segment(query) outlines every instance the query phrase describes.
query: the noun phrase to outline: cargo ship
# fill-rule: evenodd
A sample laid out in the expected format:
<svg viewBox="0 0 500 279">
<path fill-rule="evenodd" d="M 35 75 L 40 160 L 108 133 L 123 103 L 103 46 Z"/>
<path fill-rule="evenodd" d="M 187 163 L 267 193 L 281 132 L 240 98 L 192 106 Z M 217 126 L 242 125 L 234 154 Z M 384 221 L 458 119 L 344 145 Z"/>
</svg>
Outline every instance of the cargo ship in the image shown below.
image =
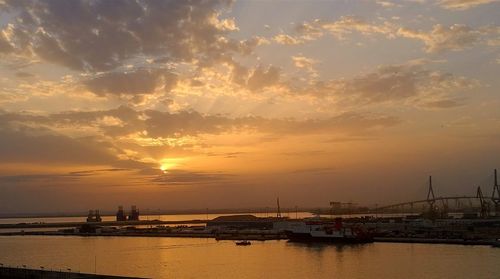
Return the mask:
<svg viewBox="0 0 500 279">
<path fill-rule="evenodd" d="M 334 220 L 323 218 L 309 218 L 302 221 L 290 222 L 285 230 L 285 232 L 290 241 L 301 242 L 319 242 L 342 243 L 368 243 L 373 242 L 373 235 L 361 227 L 356 225 L 344 226 L 341 218 L 337 218 Z"/>
</svg>

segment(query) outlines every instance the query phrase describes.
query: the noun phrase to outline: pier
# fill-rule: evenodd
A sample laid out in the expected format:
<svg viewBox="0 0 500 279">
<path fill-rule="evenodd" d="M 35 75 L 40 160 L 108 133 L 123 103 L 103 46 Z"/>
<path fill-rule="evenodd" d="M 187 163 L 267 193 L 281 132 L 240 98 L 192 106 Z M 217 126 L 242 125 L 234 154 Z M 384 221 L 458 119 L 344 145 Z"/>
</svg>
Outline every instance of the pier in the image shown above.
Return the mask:
<svg viewBox="0 0 500 279">
<path fill-rule="evenodd" d="M 93 279 L 97 278 L 104 279 L 142 279 L 139 277 L 130 277 L 114 276 L 98 274 L 93 274 L 73 272 L 69 270 L 65 271 L 60 270 L 60 271 L 49 270 L 39 269 L 21 268 L 15 267 L 6 267 L 0 266 L 0 278 L 11 279 L 25 279 L 32 278 L 55 279 Z"/>
</svg>

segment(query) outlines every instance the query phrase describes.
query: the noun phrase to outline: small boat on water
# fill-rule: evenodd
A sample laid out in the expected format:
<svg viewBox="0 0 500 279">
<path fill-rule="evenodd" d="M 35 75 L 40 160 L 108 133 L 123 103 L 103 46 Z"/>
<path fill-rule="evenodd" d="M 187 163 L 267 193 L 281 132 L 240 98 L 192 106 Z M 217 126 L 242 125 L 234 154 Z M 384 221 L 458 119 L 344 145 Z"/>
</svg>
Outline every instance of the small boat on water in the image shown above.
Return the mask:
<svg viewBox="0 0 500 279">
<path fill-rule="evenodd" d="M 373 242 L 373 236 L 361 227 L 357 226 L 344 226 L 341 218 L 336 218 L 335 220 L 323 218 L 308 218 L 303 221 L 297 222 L 291 222 L 285 232 L 290 241 L 301 242 L 319 242 L 342 243 L 368 243 Z"/>
<path fill-rule="evenodd" d="M 235 244 L 239 246 L 246 246 L 251 245 L 251 242 L 247 240 L 244 240 L 240 241 L 236 241 Z"/>
</svg>

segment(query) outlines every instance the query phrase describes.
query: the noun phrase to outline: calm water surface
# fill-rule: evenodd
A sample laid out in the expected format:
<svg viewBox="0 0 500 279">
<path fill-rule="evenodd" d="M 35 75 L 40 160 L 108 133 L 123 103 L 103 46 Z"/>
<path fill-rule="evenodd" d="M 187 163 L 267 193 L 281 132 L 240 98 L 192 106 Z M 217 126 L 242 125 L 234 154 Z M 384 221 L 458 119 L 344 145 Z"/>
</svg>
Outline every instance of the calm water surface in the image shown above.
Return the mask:
<svg viewBox="0 0 500 279">
<path fill-rule="evenodd" d="M 64 269 L 69 268 L 83 272 L 118 275 L 123 275 L 158 278 L 500 278 L 500 249 L 483 246 L 440 245 L 379 243 L 354 246 L 313 245 L 297 244 L 281 241 L 253 242 L 252 246 L 237 246 L 231 241 L 216 241 L 212 239 L 143 237 L 107 237 L 13 236 L 0 238 L 0 264 L 16 266 L 25 265 L 33 267 L 43 266 L 47 269 Z"/>
</svg>

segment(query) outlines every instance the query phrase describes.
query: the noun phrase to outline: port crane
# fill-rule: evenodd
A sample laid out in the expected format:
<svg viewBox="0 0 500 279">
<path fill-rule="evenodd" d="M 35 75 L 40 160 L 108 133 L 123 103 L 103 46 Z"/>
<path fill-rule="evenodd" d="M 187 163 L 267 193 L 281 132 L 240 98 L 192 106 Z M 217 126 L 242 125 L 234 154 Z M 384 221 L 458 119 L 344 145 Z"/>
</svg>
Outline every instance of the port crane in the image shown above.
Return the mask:
<svg viewBox="0 0 500 279">
<path fill-rule="evenodd" d="M 485 218 L 489 217 L 489 214 L 490 208 L 489 204 L 484 197 L 480 186 L 478 186 L 477 189 L 477 198 L 479 199 L 480 203 L 480 216 L 481 218 Z"/>
</svg>

